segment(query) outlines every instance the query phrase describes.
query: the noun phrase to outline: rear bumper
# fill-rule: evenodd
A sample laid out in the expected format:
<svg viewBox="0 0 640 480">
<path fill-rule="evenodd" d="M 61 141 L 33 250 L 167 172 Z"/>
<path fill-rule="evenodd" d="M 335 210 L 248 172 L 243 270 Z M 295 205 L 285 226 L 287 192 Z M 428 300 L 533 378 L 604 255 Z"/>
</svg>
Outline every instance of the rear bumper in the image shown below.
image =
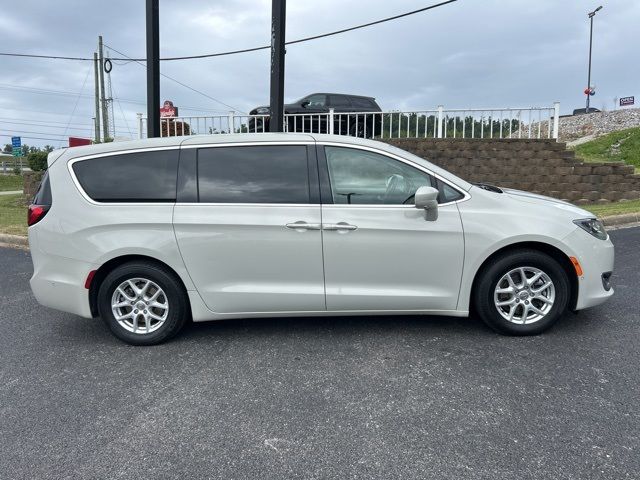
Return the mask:
<svg viewBox="0 0 640 480">
<path fill-rule="evenodd" d="M 614 247 L 610 240 L 603 241 L 595 238 L 578 228 L 565 239 L 565 243 L 571 247 L 583 270 L 583 275 L 578 278 L 578 295 L 575 310 L 579 310 L 599 305 L 608 300 L 614 294 L 614 288 L 606 289 L 602 277 L 604 273 L 613 271 L 614 261 Z"/>
<path fill-rule="evenodd" d="M 45 254 L 37 247 L 36 233 L 30 230 L 29 236 L 34 272 L 30 280 L 30 285 L 37 302 L 44 306 L 88 318 L 92 318 L 89 302 L 89 291 L 83 286 L 90 271 L 98 267 L 92 264 L 50 254 Z"/>
</svg>

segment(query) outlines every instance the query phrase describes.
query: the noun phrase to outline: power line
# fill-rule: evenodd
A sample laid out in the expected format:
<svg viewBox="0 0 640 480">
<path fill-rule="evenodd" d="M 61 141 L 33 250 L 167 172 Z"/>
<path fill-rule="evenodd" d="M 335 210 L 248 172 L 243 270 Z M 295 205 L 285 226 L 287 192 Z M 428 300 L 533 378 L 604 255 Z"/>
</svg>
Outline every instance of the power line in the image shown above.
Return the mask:
<svg viewBox="0 0 640 480">
<path fill-rule="evenodd" d="M 223 105 L 235 111 L 243 113 L 242 110 L 238 109 L 219 100 L 209 95 L 186 84 L 180 81 L 161 72 L 160 71 L 160 75 L 186 88 L 207 98 Z M 140 65 L 146 69 L 146 65 L 139 60 L 129 57 L 125 54 L 110 46 L 105 44 L 105 46 L 115 51 L 115 52 L 128 58 L 132 61 Z"/>
<path fill-rule="evenodd" d="M 48 129 L 61 129 L 63 130 L 68 127 L 66 125 L 50 125 L 46 123 L 19 122 L 11 121 L 7 121 L 0 119 L 0 124 L 9 125 L 16 125 L 34 127 L 42 127 Z M 70 124 L 69 129 L 73 131 L 87 131 L 94 132 L 94 128 L 87 126 L 87 124 L 81 124 L 73 123 L 75 124 Z M 122 134 L 131 133 L 130 131 L 128 132 L 122 129 L 118 129 L 117 132 Z M 63 123 L 61 122 L 54 122 L 57 123 Z"/>
<path fill-rule="evenodd" d="M 288 45 L 296 44 L 336 35 L 376 25 L 420 13 L 456 2 L 457 0 L 448 0 L 442 2 L 408 12 L 359 25 L 291 41 L 284 43 Z M 169 57 L 160 58 L 161 61 L 172 61 L 196 59 L 208 58 L 231 55 L 269 49 L 271 45 L 268 45 L 230 51 L 196 55 Z M 62 60 L 93 61 L 93 58 L 83 57 L 46 55 L 26 54 L 0 52 L 0 56 L 19 57 L 50 59 Z M 111 47 L 115 51 L 127 58 L 111 58 L 111 60 L 124 61 L 133 61 L 137 62 L 146 61 L 146 58 L 131 58 L 119 52 Z"/>
<path fill-rule="evenodd" d="M 66 134 L 62 134 L 49 132 L 36 131 L 26 130 L 13 130 L 13 134 L 24 134 L 22 133 L 31 134 L 46 135 L 64 138 L 68 136 Z M 60 139 L 61 138 L 56 139 L 59 141 Z"/>
<path fill-rule="evenodd" d="M 30 87 L 8 84 L 0 84 L 0 90 L 6 89 L 19 91 L 25 93 L 64 96 L 71 96 L 75 97 L 79 95 L 76 92 L 60 90 L 43 89 L 35 87 Z M 227 110 L 210 109 L 192 106 L 184 106 L 180 106 L 181 110 L 186 110 L 198 112 L 223 113 L 227 114 Z M 147 104 L 143 101 L 139 101 L 114 97 L 114 100 L 125 103 L 145 106 Z M 82 98 L 94 98 L 94 95 L 88 94 L 82 94 Z"/>
<path fill-rule="evenodd" d="M 63 133 L 65 136 L 67 132 L 67 131 L 76 112 L 78 105 L 79 102 L 84 90 L 90 72 L 91 72 L 92 68 L 90 67 L 88 70 L 81 87 L 80 92 L 79 92 L 74 105 L 72 112 L 70 116 L 67 124 Z"/>
<path fill-rule="evenodd" d="M 21 136 L 21 138 L 23 138 L 33 140 L 42 140 L 56 142 L 60 142 L 60 138 L 48 138 L 37 136 Z M 0 134 L 0 137 L 5 137 L 9 138 L 13 136 L 14 135 L 8 134 Z M 47 133 L 43 133 L 44 136 Z"/>
</svg>

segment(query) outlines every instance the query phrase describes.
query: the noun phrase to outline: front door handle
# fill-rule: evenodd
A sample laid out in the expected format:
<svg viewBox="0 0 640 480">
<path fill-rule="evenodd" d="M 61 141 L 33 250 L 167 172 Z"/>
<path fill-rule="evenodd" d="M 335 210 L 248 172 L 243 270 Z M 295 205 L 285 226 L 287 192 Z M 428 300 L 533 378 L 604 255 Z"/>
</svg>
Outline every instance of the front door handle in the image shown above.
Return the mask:
<svg viewBox="0 0 640 480">
<path fill-rule="evenodd" d="M 288 223 L 284 227 L 298 231 L 313 230 L 321 230 L 321 224 L 317 223 L 308 223 L 304 221 L 296 221 L 298 222 Z"/>
<path fill-rule="evenodd" d="M 352 225 L 345 222 L 340 222 L 336 224 L 323 224 L 322 228 L 324 229 L 322 230 L 334 231 L 338 231 L 355 230 L 358 228 L 356 225 Z"/>
</svg>

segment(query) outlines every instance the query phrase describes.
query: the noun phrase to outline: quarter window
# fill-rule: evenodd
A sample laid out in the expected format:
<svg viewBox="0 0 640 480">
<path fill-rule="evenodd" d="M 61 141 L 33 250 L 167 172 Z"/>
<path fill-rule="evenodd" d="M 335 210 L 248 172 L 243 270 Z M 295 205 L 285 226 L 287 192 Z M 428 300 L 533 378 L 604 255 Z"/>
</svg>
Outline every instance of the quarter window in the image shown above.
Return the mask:
<svg viewBox="0 0 640 480">
<path fill-rule="evenodd" d="M 349 148 L 326 146 L 325 150 L 333 200 L 334 204 L 385 204 L 396 205 L 411 204 L 417 189 L 422 186 L 433 186 L 432 177 L 428 174 L 396 160 L 383 155 L 363 150 Z"/>
<path fill-rule="evenodd" d="M 202 149 L 198 151 L 198 179 L 199 201 L 207 203 L 281 203 L 304 204 L 309 203 L 309 185 L 306 146 L 275 146 L 222 147 Z"/>
<path fill-rule="evenodd" d="M 80 161 L 73 164 L 73 170 L 80 184 L 89 197 L 96 201 L 105 202 L 174 202 L 176 198 L 176 189 L 178 158 L 178 149 L 111 155 Z"/>
</svg>

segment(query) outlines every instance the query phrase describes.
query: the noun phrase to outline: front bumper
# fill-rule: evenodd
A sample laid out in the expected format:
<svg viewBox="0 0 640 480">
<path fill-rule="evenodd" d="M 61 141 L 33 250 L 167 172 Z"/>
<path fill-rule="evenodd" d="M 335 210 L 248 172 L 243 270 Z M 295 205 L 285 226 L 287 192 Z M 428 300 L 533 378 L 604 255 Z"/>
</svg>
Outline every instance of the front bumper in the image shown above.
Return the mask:
<svg viewBox="0 0 640 480">
<path fill-rule="evenodd" d="M 579 227 L 564 239 L 565 244 L 569 246 L 580 263 L 584 274 L 578 278 L 578 295 L 575 310 L 579 310 L 595 306 L 603 303 L 613 295 L 614 291 L 611 287 L 607 290 L 603 281 L 603 274 L 613 271 L 614 261 L 614 247 L 610 239 L 604 240 L 597 239 L 581 229 Z"/>
</svg>

